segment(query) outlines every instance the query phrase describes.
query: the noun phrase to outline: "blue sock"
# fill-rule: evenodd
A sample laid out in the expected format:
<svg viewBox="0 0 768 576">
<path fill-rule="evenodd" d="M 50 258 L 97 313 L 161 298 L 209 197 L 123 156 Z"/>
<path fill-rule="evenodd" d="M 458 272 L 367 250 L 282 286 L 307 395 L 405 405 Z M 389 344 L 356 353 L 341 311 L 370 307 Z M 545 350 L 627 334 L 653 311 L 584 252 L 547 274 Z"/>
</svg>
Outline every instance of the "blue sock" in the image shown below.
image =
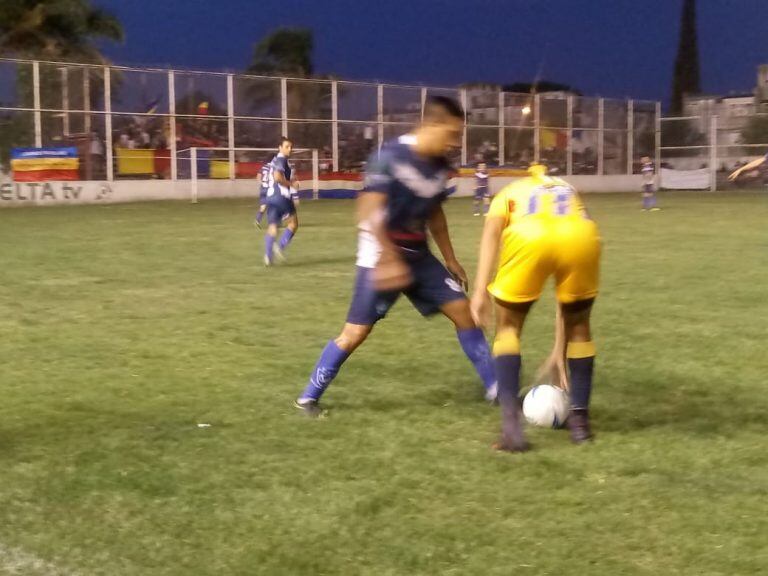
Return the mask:
<svg viewBox="0 0 768 576">
<path fill-rule="evenodd" d="M 322 395 L 336 376 L 344 361 L 349 357 L 349 353 L 341 349 L 336 344 L 332 339 L 324 348 L 318 361 L 311 374 L 309 382 L 300 397 L 303 399 L 310 399 L 319 400 Z"/>
<path fill-rule="evenodd" d="M 653 195 L 649 196 L 649 208 L 653 208 L 656 207 L 656 199 L 655 194 L 651 194 Z"/>
<path fill-rule="evenodd" d="M 265 213 L 260 210 L 257 213 L 256 218 L 256 222 L 261 223 L 262 220 Z"/>
<path fill-rule="evenodd" d="M 457 335 L 463 351 L 473 364 L 477 372 L 481 379 L 486 390 L 490 389 L 496 382 L 497 378 L 491 353 L 488 343 L 483 332 L 480 328 L 474 328 L 472 329 L 458 330 Z"/>
<path fill-rule="evenodd" d="M 280 239 L 279 244 L 280 249 L 283 250 L 287 247 L 294 235 L 294 232 L 290 229 L 286 228 L 283 233 Z"/>
<path fill-rule="evenodd" d="M 273 261 L 273 250 L 275 238 L 269 234 L 266 234 L 265 239 L 265 253 L 270 263 Z"/>
<path fill-rule="evenodd" d="M 498 376 L 498 401 L 503 410 L 516 410 L 519 402 L 519 385 L 521 365 L 521 358 L 520 354 L 504 354 L 496 356 L 495 361 L 495 369 Z"/>
<path fill-rule="evenodd" d="M 571 385 L 570 389 L 571 403 L 573 409 L 588 409 L 591 394 L 595 356 L 586 358 L 570 358 L 567 360 L 571 379 Z"/>
</svg>

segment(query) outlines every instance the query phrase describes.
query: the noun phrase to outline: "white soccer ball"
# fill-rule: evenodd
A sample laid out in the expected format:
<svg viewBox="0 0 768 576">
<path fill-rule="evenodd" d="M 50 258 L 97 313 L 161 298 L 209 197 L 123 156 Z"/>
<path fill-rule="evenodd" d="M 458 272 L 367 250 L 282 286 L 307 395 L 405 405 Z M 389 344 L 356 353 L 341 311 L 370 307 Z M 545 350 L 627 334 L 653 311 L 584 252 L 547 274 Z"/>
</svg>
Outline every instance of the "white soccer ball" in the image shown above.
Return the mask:
<svg viewBox="0 0 768 576">
<path fill-rule="evenodd" d="M 526 395 L 523 402 L 523 413 L 527 421 L 532 425 L 550 428 L 560 428 L 564 424 L 569 412 L 570 404 L 568 394 L 560 388 L 550 385 L 539 385 L 533 387 Z"/>
</svg>

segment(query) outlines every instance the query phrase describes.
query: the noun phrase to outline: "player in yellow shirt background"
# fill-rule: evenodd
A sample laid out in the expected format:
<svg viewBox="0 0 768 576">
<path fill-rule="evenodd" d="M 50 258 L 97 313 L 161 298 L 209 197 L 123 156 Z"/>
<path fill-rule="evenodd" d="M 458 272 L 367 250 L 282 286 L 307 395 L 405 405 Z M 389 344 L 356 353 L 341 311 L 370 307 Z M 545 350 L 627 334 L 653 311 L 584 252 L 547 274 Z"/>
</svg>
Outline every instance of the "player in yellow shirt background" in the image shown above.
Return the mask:
<svg viewBox="0 0 768 576">
<path fill-rule="evenodd" d="M 588 414 L 595 355 L 590 326 L 591 309 L 598 292 L 600 249 L 600 240 L 597 226 L 590 218 L 579 195 L 573 187 L 562 179 L 547 176 L 545 166 L 536 163 L 529 170 L 529 176 L 507 186 L 494 197 L 487 216 L 482 237 L 476 282 L 471 307 L 476 320 L 480 325 L 487 325 L 495 308 L 496 332 L 493 350 L 498 380 L 498 397 L 502 412 L 502 430 L 498 449 L 523 452 L 529 448 L 522 427 L 519 396 L 521 363 L 520 338 L 525 319 L 532 305 L 541 295 L 544 284 L 551 275 L 555 278 L 557 299 L 564 329 L 565 352 L 570 378 L 571 412 L 567 422 L 573 442 L 580 443 L 592 438 Z M 551 361 L 558 356 L 554 351 Z"/>
</svg>

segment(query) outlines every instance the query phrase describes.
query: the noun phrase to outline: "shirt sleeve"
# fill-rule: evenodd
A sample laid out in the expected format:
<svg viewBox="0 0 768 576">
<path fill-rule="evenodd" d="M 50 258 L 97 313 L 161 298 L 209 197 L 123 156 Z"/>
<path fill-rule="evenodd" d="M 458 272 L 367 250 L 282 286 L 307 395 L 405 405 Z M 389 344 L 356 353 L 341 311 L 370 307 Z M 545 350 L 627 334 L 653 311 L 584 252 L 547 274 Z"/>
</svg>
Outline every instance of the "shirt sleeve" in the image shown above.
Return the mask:
<svg viewBox="0 0 768 576">
<path fill-rule="evenodd" d="M 366 167 L 363 192 L 387 192 L 389 186 L 393 180 L 390 172 L 389 159 L 389 155 L 383 151 L 380 153 L 372 153 L 366 164 Z"/>
<path fill-rule="evenodd" d="M 505 225 L 509 224 L 514 207 L 514 201 L 510 200 L 507 194 L 502 191 L 495 196 L 491 202 L 487 215 L 487 217 L 499 217 L 504 219 Z"/>
<path fill-rule="evenodd" d="M 284 157 L 278 157 L 273 160 L 273 166 L 275 171 L 279 171 L 285 175 L 287 172 L 287 159 Z"/>
</svg>

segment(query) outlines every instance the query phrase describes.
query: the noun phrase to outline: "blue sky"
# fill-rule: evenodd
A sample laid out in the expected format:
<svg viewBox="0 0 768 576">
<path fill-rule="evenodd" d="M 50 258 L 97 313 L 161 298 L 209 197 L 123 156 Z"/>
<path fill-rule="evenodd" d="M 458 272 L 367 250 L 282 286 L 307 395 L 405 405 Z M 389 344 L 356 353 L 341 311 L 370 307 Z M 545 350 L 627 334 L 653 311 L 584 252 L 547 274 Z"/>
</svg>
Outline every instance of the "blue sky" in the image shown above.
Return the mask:
<svg viewBox="0 0 768 576">
<path fill-rule="evenodd" d="M 190 68 L 241 70 L 248 64 L 255 42 L 277 26 L 306 26 L 315 32 L 315 63 L 317 71 L 350 79 L 391 81 L 435 85 L 452 85 L 474 81 L 501 83 L 532 80 L 540 70 L 543 77 L 569 84 L 589 95 L 667 100 L 669 95 L 682 0 L 648 0 L 641 2 L 625 0 L 288 0 L 94 0 L 115 13 L 124 24 L 127 39 L 123 45 L 107 47 L 106 52 L 116 63 L 166 65 Z M 768 62 L 768 0 L 698 0 L 699 43 L 704 91 L 715 93 L 750 91 L 755 83 L 756 65 Z"/>
</svg>

